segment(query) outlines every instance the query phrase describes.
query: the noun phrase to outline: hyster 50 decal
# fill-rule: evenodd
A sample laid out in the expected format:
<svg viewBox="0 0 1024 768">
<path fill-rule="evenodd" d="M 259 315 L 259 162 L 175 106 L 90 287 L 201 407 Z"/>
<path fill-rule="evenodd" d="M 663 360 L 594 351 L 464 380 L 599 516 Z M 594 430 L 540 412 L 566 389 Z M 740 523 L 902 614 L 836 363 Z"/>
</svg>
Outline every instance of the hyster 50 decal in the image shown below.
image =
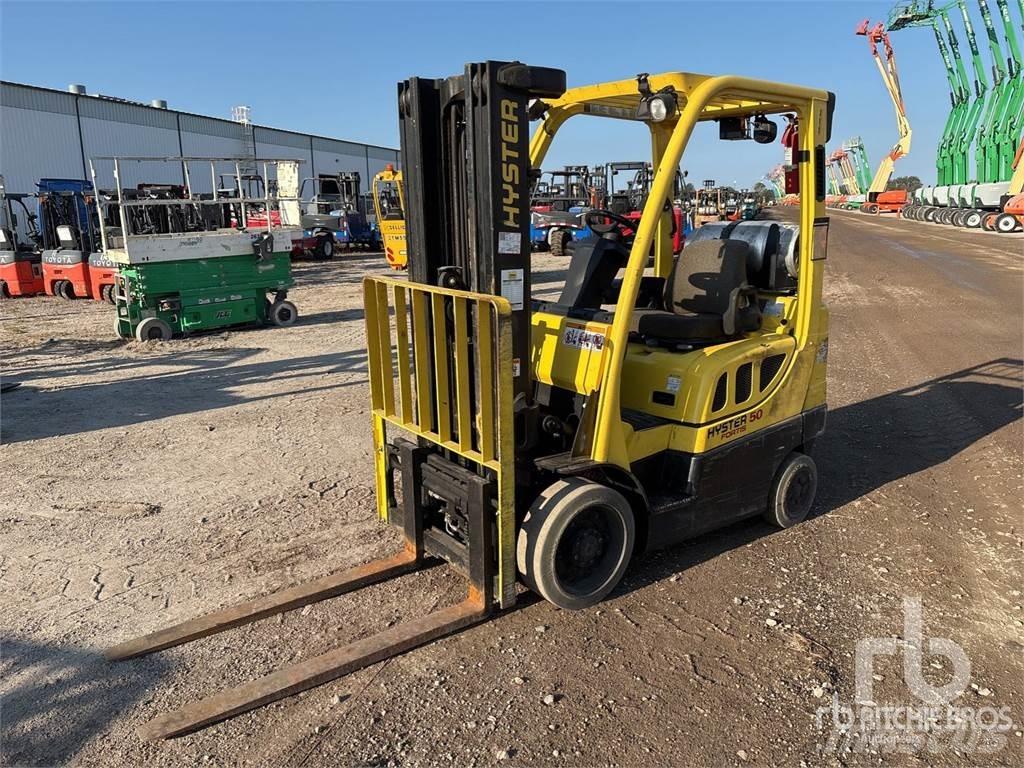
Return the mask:
<svg viewBox="0 0 1024 768">
<path fill-rule="evenodd" d="M 746 432 L 749 425 L 760 420 L 763 416 L 763 409 L 759 409 L 745 414 L 740 415 L 711 427 L 707 429 L 707 436 L 709 440 L 728 440 Z"/>
</svg>

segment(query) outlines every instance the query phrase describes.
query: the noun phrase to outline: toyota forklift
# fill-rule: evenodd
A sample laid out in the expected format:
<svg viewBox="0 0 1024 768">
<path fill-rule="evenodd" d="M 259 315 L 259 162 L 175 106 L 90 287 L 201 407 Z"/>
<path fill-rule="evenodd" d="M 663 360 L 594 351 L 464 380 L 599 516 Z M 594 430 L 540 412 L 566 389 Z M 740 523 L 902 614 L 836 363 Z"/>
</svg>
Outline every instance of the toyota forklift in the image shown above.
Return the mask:
<svg viewBox="0 0 1024 768">
<path fill-rule="evenodd" d="M 408 247 L 408 280 L 369 276 L 363 281 L 377 515 L 400 531 L 405 546 L 392 556 L 202 616 L 111 648 L 112 660 L 140 656 L 355 590 L 443 561 L 467 580 L 464 600 L 327 651 L 158 717 L 142 728 L 145 738 L 178 736 L 297 693 L 481 622 L 514 606 L 524 586 L 562 609 L 583 609 L 600 602 L 616 587 L 634 557 L 738 520 L 760 516 L 783 528 L 799 523 L 811 509 L 818 479 L 811 449 L 824 430 L 829 320 L 821 295 L 829 225 L 825 213 L 825 146 L 831 131 L 834 97 L 827 91 L 741 77 L 676 72 L 566 89 L 564 71 L 487 60 L 446 79 L 412 78 L 398 85 Z M 585 216 L 598 237 L 575 246 L 561 295 L 553 302 L 532 298 L 529 232 L 530 168 L 538 168 L 568 119 L 612 119 L 631 122 L 651 139 L 654 174 L 639 223 L 609 209 L 591 209 Z M 775 222 L 744 222 L 764 226 L 763 238 L 704 238 L 673 255 L 670 198 L 677 169 L 697 122 L 717 120 L 721 134 L 771 144 L 778 132 L 769 116 L 785 113 L 800 117 L 797 152 L 800 210 L 798 260 L 786 267 Z"/>
<path fill-rule="evenodd" d="M 42 264 L 45 293 L 66 299 L 89 298 L 114 303 L 114 287 L 117 277 L 117 265 L 106 255 L 101 246 L 99 216 L 93 184 L 87 180 L 44 178 L 38 182 L 38 215 L 40 235 L 42 243 Z"/>
<path fill-rule="evenodd" d="M 24 201 L 33 199 L 34 195 L 7 192 L 4 176 L 0 175 L 0 227 L 0 298 L 37 295 L 44 292 L 43 276 L 38 232 L 36 227 L 37 215 L 31 212 Z M 14 206 L 19 206 L 24 217 L 25 238 L 19 232 L 19 218 Z"/>
</svg>

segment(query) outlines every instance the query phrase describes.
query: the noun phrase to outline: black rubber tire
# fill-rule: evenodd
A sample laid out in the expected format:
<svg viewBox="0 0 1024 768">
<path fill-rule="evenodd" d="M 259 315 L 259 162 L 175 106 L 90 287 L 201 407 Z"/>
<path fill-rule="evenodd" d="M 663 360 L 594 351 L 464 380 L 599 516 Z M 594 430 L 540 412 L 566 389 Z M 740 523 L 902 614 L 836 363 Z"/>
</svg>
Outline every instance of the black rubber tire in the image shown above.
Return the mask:
<svg viewBox="0 0 1024 768">
<path fill-rule="evenodd" d="M 293 325 L 298 316 L 298 312 L 296 307 L 292 302 L 285 300 L 281 300 L 271 304 L 268 310 L 268 318 L 272 324 L 282 327 Z"/>
<path fill-rule="evenodd" d="M 535 499 L 520 527 L 517 539 L 517 566 L 523 581 L 530 589 L 558 607 L 569 610 L 585 609 L 598 603 L 614 589 L 627 569 L 635 544 L 635 523 L 631 506 L 622 494 L 604 485 L 579 478 L 569 478 L 552 484 Z"/>
<path fill-rule="evenodd" d="M 334 254 L 334 240 L 330 235 L 326 235 L 319 238 L 314 249 L 314 254 L 316 258 L 325 260 L 333 258 Z"/>
<path fill-rule="evenodd" d="M 989 213 L 983 214 L 981 227 L 983 231 L 991 232 L 995 231 L 994 228 L 994 217 Z"/>
<path fill-rule="evenodd" d="M 75 298 L 74 288 L 71 282 L 67 280 L 60 280 L 54 285 L 54 290 L 57 295 L 66 300 L 70 300 Z"/>
<path fill-rule="evenodd" d="M 963 227 L 963 218 L 967 211 L 961 210 L 956 210 L 951 214 L 950 219 L 950 224 L 958 228 Z"/>
<path fill-rule="evenodd" d="M 0 299 L 6 299 L 11 297 L 10 291 L 6 281 L 0 280 Z"/>
<path fill-rule="evenodd" d="M 172 329 L 166 322 L 159 318 L 153 317 L 143 319 L 136 327 L 135 338 L 139 341 L 171 341 L 173 334 Z"/>
<path fill-rule="evenodd" d="M 1001 213 L 996 218 L 994 224 L 995 231 L 1005 234 L 1015 232 L 1019 225 L 1017 218 L 1013 214 L 1005 213 Z"/>
<path fill-rule="evenodd" d="M 571 240 L 571 235 L 568 231 L 560 229 L 555 229 L 549 235 L 548 240 L 552 256 L 560 258 L 566 255 L 568 244 Z"/>
<path fill-rule="evenodd" d="M 928 222 L 934 222 L 935 216 L 939 209 L 938 209 L 933 206 L 929 206 L 924 209 L 923 214 L 923 221 Z"/>
<path fill-rule="evenodd" d="M 768 499 L 768 506 L 764 514 L 766 521 L 781 528 L 788 528 L 804 520 L 812 507 L 817 487 L 817 473 L 816 464 L 810 456 L 804 453 L 794 452 L 785 458 L 776 473 Z"/>
<path fill-rule="evenodd" d="M 964 226 L 967 228 L 972 229 L 976 229 L 980 227 L 983 219 L 983 212 L 976 209 L 968 210 L 963 218 Z"/>
</svg>

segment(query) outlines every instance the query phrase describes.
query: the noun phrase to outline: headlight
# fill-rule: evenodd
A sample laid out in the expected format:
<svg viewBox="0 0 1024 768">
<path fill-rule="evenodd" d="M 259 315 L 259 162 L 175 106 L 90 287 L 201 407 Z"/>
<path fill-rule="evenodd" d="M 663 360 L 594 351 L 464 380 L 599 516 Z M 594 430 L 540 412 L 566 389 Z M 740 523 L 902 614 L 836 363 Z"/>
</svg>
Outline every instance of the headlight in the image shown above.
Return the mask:
<svg viewBox="0 0 1024 768">
<path fill-rule="evenodd" d="M 656 93 L 643 95 L 637 109 L 636 118 L 643 121 L 661 122 L 674 116 L 678 107 L 677 93 L 669 86 Z"/>
<path fill-rule="evenodd" d="M 668 109 L 664 99 L 660 98 L 653 98 L 650 103 L 650 116 L 653 121 L 660 122 L 666 118 L 668 114 Z"/>
</svg>

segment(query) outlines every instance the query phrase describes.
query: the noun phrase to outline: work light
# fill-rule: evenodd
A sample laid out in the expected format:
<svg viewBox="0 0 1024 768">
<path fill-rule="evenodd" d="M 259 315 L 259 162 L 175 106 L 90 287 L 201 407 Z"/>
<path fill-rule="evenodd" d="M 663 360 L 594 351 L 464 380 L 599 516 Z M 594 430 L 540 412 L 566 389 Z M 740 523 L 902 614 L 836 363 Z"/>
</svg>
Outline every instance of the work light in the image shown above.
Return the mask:
<svg viewBox="0 0 1024 768">
<path fill-rule="evenodd" d="M 677 101 L 675 91 L 666 89 L 658 92 L 642 100 L 637 108 L 637 119 L 655 122 L 661 122 L 675 114 L 677 107 Z"/>
<path fill-rule="evenodd" d="M 641 98 L 637 108 L 636 119 L 646 121 L 661 122 L 675 114 L 678 106 L 677 96 L 674 86 L 668 85 L 656 92 L 652 92 L 646 72 L 637 76 L 638 88 Z"/>
</svg>

